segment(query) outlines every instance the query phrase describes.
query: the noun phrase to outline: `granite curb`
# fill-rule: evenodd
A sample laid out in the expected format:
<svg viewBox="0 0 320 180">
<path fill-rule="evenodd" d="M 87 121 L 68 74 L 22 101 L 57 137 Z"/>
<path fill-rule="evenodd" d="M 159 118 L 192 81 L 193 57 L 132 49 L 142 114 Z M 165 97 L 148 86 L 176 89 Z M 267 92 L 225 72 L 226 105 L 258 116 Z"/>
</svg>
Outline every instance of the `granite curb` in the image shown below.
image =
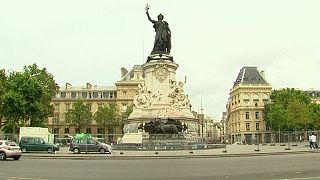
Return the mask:
<svg viewBox="0 0 320 180">
<path fill-rule="evenodd" d="M 221 150 L 220 153 L 215 152 L 211 154 L 209 153 L 199 153 L 199 151 L 187 151 L 189 152 L 183 151 L 184 152 L 178 151 L 173 152 L 153 151 L 149 151 L 145 154 L 141 154 L 141 152 L 137 153 L 133 151 L 116 151 L 112 154 L 83 154 L 85 153 L 79 154 L 66 153 L 64 154 L 58 154 L 36 153 L 24 153 L 22 156 L 23 159 L 63 159 L 86 160 L 128 160 L 133 159 L 131 160 L 140 159 L 172 159 L 195 158 L 213 158 L 236 157 L 262 156 L 281 155 L 303 154 L 314 153 L 320 153 L 320 150 L 296 150 L 292 151 L 288 150 L 289 151 L 259 152 L 248 152 L 238 153 L 230 152 L 232 153 L 227 152 L 223 153 Z"/>
</svg>

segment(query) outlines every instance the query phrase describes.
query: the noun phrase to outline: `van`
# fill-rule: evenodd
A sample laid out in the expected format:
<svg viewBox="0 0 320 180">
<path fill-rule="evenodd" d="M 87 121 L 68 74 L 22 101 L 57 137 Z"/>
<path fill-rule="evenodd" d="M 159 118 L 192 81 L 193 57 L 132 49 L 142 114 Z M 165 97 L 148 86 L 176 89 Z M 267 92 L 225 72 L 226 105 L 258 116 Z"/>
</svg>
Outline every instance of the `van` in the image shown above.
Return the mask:
<svg viewBox="0 0 320 180">
<path fill-rule="evenodd" d="M 112 154 L 112 147 L 109 145 L 98 141 L 94 138 L 90 138 L 84 137 L 86 138 L 75 138 L 71 140 L 70 146 L 69 150 L 75 153 L 76 154 L 78 154 L 82 152 L 100 152 L 101 154 L 106 153 Z"/>
<path fill-rule="evenodd" d="M 25 136 L 21 137 L 19 144 L 20 147 L 22 152 L 24 153 L 30 151 L 46 151 L 49 153 L 54 153 L 55 151 L 59 151 L 59 146 L 49 143 L 46 142 L 44 138 L 38 137 L 32 137 Z"/>
</svg>

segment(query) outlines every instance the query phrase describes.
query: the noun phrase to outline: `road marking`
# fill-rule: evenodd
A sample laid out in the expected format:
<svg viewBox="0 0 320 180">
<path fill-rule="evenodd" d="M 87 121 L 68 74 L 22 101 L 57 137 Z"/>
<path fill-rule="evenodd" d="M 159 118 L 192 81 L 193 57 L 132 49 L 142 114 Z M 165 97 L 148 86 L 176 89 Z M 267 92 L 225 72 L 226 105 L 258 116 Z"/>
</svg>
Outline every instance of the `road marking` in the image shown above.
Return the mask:
<svg viewBox="0 0 320 180">
<path fill-rule="evenodd" d="M 8 177 L 6 178 L 12 179 L 25 180 L 50 180 L 48 179 L 41 179 L 33 178 L 19 177 Z"/>
<path fill-rule="evenodd" d="M 278 179 L 281 180 L 307 180 L 316 179 L 320 179 L 320 177 L 306 177 L 304 178 L 294 178 L 286 179 L 288 178 L 284 179 Z"/>
</svg>

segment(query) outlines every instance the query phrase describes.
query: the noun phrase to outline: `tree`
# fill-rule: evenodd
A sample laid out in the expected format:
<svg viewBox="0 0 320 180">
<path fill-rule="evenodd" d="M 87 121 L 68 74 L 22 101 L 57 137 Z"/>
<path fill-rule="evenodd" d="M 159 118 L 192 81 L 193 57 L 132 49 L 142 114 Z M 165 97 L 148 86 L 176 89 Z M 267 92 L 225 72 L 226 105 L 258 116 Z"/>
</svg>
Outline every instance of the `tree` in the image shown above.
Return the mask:
<svg viewBox="0 0 320 180">
<path fill-rule="evenodd" d="M 300 130 L 307 127 L 306 126 L 310 123 L 309 109 L 308 107 L 312 100 L 302 91 L 298 90 L 292 88 L 292 89 L 286 88 L 288 89 L 274 90 L 270 97 L 272 102 L 266 105 L 265 104 L 264 115 L 265 119 L 268 124 L 278 128 L 280 130 L 284 130 L 286 131 L 296 129 Z"/>
<path fill-rule="evenodd" d="M 309 103 L 308 110 L 308 114 L 310 121 L 308 123 L 310 124 L 306 125 L 311 129 L 315 129 L 319 130 L 320 128 L 320 104 L 312 103 L 310 105 Z"/>
<path fill-rule="evenodd" d="M 85 103 L 81 100 L 77 100 L 73 105 L 73 108 L 69 110 L 66 114 L 66 121 L 69 121 L 71 125 L 75 126 L 79 131 L 84 128 L 90 125 L 92 121 L 92 113 L 91 113 L 89 108 L 88 105 L 84 104 Z"/>
<path fill-rule="evenodd" d="M 115 103 L 111 103 L 111 104 L 103 106 L 99 106 L 97 111 L 94 116 L 94 119 L 99 126 L 99 128 L 100 126 L 105 134 L 108 128 L 114 129 L 112 128 L 119 126 L 119 118 L 118 111 L 117 107 Z"/>
<path fill-rule="evenodd" d="M 47 121 L 48 117 L 53 115 L 53 107 L 50 103 L 52 99 L 57 93 L 59 88 L 54 79 L 52 74 L 47 72 L 46 68 L 39 69 L 37 65 L 35 64 L 29 66 L 25 66 L 22 72 L 11 72 L 7 79 L 6 84 L 6 91 L 2 97 L 2 106 L 7 108 L 2 108 L 0 113 L 7 122 L 13 124 L 13 131 L 17 125 L 21 124 L 29 126 L 45 126 Z"/>
<path fill-rule="evenodd" d="M 127 120 L 129 116 L 133 111 L 133 107 L 134 106 L 131 105 L 127 106 L 127 107 L 126 111 L 121 114 L 120 125 L 121 130 L 123 131 L 123 128 L 124 126 L 127 122 Z"/>
<path fill-rule="evenodd" d="M 6 91 L 6 84 L 7 78 L 4 70 L 0 70 L 0 109 L 4 108 L 3 107 L 3 97 Z M 3 118 L 1 114 L 0 115 L 0 129 L 1 129 L 4 122 L 3 123 Z"/>
</svg>

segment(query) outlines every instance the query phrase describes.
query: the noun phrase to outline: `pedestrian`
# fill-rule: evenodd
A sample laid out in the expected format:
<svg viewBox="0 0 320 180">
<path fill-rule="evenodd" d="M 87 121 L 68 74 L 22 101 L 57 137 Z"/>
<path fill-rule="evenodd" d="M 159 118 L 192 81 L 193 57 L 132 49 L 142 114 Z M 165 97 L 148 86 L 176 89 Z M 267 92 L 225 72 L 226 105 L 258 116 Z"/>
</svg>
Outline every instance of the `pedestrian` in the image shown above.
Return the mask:
<svg viewBox="0 0 320 180">
<path fill-rule="evenodd" d="M 302 143 L 302 137 L 300 133 L 299 138 L 300 143 Z"/>
<path fill-rule="evenodd" d="M 312 135 L 310 133 L 309 136 L 309 143 L 310 149 L 313 149 L 312 139 Z"/>
<path fill-rule="evenodd" d="M 312 149 L 315 149 L 317 145 L 316 142 L 316 137 L 314 133 L 312 133 L 311 138 Z"/>
</svg>

